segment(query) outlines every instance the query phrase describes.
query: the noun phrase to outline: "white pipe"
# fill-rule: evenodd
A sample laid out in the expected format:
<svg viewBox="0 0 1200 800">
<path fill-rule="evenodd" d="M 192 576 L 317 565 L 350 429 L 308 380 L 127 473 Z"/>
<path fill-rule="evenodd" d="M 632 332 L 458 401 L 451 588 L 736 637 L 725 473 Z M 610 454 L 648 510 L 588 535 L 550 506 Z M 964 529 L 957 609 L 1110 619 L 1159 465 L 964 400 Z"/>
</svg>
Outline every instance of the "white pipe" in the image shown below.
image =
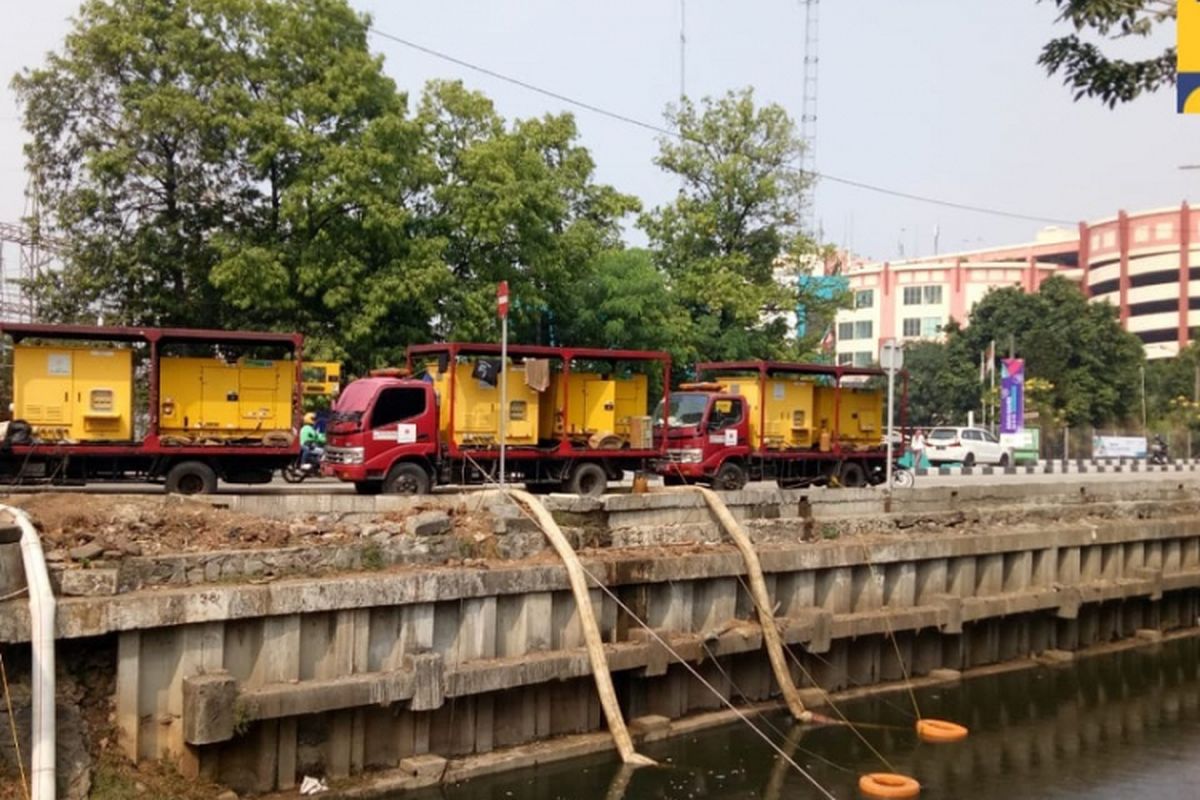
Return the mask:
<svg viewBox="0 0 1200 800">
<path fill-rule="evenodd" d="M 32 666 L 32 735 L 31 770 L 32 792 L 29 800 L 56 800 L 56 742 L 55 623 L 56 601 L 50 584 L 39 533 L 22 510 L 0 505 L 14 519 L 22 534 L 20 543 L 29 596 Z"/>
<path fill-rule="evenodd" d="M 576 601 L 581 626 L 601 706 L 616 746 L 624 764 L 634 766 L 651 766 L 656 763 L 646 756 L 637 753 L 622 714 L 615 692 L 593 606 L 591 602 L 584 570 L 578 556 L 549 512 L 537 497 L 521 490 L 510 490 L 502 493 L 523 506 L 531 513 L 558 554 L 566 569 L 572 592 Z"/>
</svg>

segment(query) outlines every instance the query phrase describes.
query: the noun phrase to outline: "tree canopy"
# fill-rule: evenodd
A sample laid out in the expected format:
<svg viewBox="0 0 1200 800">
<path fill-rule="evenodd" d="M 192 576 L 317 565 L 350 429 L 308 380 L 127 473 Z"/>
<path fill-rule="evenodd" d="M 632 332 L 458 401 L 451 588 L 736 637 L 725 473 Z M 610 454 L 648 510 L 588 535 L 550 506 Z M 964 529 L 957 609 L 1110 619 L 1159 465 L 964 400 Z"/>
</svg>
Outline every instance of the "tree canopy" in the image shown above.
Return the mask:
<svg viewBox="0 0 1200 800">
<path fill-rule="evenodd" d="M 1140 414 L 1140 371 L 1145 360 L 1141 340 L 1122 329 L 1115 309 L 1108 303 L 1090 303 L 1073 283 L 1059 276 L 1045 280 L 1036 294 L 1011 287 L 992 290 L 972 309 L 967 327 L 948 326 L 944 343 L 919 343 L 909 347 L 917 360 L 907 359 L 906 366 L 915 375 L 912 395 L 913 421 L 920 424 L 963 418 L 969 410 L 980 408 L 983 385 L 979 378 L 980 355 L 995 341 L 998 356 L 1007 352 L 1011 340 L 1016 355 L 1025 359 L 1027 379 L 1041 379 L 1037 399 L 1039 412 L 1072 425 L 1100 425 L 1124 421 Z"/>
<path fill-rule="evenodd" d="M 787 113 L 778 105 L 756 106 L 750 89 L 695 103 L 686 99 L 668 111 L 668 121 L 679 137 L 662 137 L 656 163 L 681 181 L 675 201 L 645 214 L 641 219 L 657 263 L 690 321 L 681 354 L 690 359 L 700 355 L 710 359 L 789 358 L 811 350 L 823 332 L 813 326 L 801 343 L 787 339 L 787 314 L 802 306 L 811 314 L 825 318 L 846 298 L 829 296 L 814 285 L 803 288 L 796 276 L 810 270 L 818 250 L 801 228 L 801 216 L 812 178 L 797 168 L 804 145 Z"/>
<path fill-rule="evenodd" d="M 1074 32 L 1054 38 L 1043 47 L 1038 61 L 1052 75 L 1060 75 L 1066 85 L 1074 89 L 1076 101 L 1086 96 L 1097 98 L 1111 107 L 1175 82 L 1176 48 L 1170 47 L 1137 60 L 1129 60 L 1112 56 L 1102 44 L 1087 40 L 1088 34 L 1110 44 L 1122 40 L 1146 39 L 1176 18 L 1177 4 L 1172 0 L 1052 0 L 1059 11 L 1058 21 L 1068 23 L 1074 28 Z"/>
<path fill-rule="evenodd" d="M 677 359 L 797 356 L 810 349 L 823 332 L 814 323 L 800 342 L 787 338 L 788 316 L 802 305 L 807 320 L 829 319 L 845 297 L 802 279 L 819 248 L 799 229 L 810 178 L 796 168 L 803 145 L 789 116 L 777 105 L 756 106 L 749 90 L 671 110 L 680 137 L 663 140 L 656 163 L 682 181 L 677 200 L 640 216 L 651 248 L 625 251 L 621 226 L 642 208 L 637 199 L 603 183 L 570 113 L 506 121 L 487 97 L 457 82 L 433 81 L 413 100 L 397 89 L 368 45 L 370 19 L 340 0 L 85 0 L 61 49 L 13 79 L 31 140 L 26 160 L 48 220 L 68 247 L 64 267 L 31 287 L 48 320 L 210 327 L 297 330 L 308 336 L 308 356 L 346 361 L 351 372 L 398 361 L 408 343 L 438 339 L 495 340 L 495 284 L 509 281 L 514 342 L 670 349 Z"/>
</svg>

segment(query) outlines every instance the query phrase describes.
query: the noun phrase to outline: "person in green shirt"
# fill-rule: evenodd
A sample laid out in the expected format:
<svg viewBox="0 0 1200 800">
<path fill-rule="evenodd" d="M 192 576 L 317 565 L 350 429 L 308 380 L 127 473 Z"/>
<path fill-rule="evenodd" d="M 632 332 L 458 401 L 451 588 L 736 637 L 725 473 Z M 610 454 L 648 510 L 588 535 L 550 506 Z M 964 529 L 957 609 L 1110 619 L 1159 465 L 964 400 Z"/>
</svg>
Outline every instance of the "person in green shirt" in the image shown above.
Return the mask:
<svg viewBox="0 0 1200 800">
<path fill-rule="evenodd" d="M 305 466 L 312 465 L 314 468 L 318 466 L 323 455 L 323 447 L 326 442 L 326 436 L 315 427 L 316 417 L 314 413 L 309 412 L 304 415 L 303 421 L 304 423 L 300 431 L 301 455 L 301 464 Z"/>
</svg>

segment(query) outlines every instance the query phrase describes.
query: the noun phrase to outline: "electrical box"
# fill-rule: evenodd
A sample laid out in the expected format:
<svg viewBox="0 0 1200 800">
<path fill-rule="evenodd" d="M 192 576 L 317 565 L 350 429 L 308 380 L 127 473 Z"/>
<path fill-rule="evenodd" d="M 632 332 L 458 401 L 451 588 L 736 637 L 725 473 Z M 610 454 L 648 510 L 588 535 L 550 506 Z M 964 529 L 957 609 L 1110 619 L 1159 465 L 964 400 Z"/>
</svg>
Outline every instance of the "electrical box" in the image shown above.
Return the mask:
<svg viewBox="0 0 1200 800">
<path fill-rule="evenodd" d="M 816 390 L 817 422 L 819 428 L 837 434 L 834 438 L 839 439 L 843 447 L 879 447 L 883 434 L 884 400 L 882 391 L 869 389 L 842 387 L 837 404 L 837 417 L 835 421 L 835 387 L 818 386 Z"/>
<path fill-rule="evenodd" d="M 817 434 L 814 424 L 814 392 L 816 388 L 811 381 L 788 377 L 769 377 L 760 383 L 759 376 L 722 377 L 718 382 L 723 392 L 742 396 L 747 400 L 749 415 L 748 425 L 751 447 L 759 447 L 761 430 L 763 447 L 769 450 L 810 449 Z"/>
<path fill-rule="evenodd" d="M 495 446 L 499 445 L 500 384 L 492 385 L 473 376 L 474 364 L 465 362 L 454 365 L 453 397 L 448 388 L 451 375 L 449 369 L 443 372 L 434 367 L 429 371 L 439 398 L 439 431 L 444 442 L 448 437 L 452 412 L 453 416 L 455 442 L 460 445 Z M 506 423 L 505 437 L 507 445 L 534 445 L 539 439 L 540 397 L 538 392 L 526 385 L 524 366 L 510 364 L 508 368 L 507 385 L 508 417 Z"/>
<path fill-rule="evenodd" d="M 568 381 L 561 372 L 552 375 L 547 401 L 543 406 L 541 428 L 544 437 L 551 438 L 564 434 L 582 439 L 598 433 L 616 434 L 628 442 L 632 440 L 631 418 L 647 414 L 647 377 L 637 372 L 627 377 L 613 378 L 595 373 L 571 372 Z M 564 400 L 566 404 L 565 418 L 563 411 Z"/>
<path fill-rule="evenodd" d="M 133 390 L 132 350 L 124 348 L 99 349 L 16 345 L 13 352 L 13 419 L 22 419 L 31 424 L 40 438 L 75 441 L 128 441 L 132 439 L 132 415 Z"/>
<path fill-rule="evenodd" d="M 292 404 L 295 381 L 295 361 L 242 358 L 233 364 L 214 358 L 172 357 L 160 358 L 160 432 L 164 435 L 201 435 L 220 438 L 257 438 L 267 432 L 290 431 L 292 426 Z"/>
</svg>

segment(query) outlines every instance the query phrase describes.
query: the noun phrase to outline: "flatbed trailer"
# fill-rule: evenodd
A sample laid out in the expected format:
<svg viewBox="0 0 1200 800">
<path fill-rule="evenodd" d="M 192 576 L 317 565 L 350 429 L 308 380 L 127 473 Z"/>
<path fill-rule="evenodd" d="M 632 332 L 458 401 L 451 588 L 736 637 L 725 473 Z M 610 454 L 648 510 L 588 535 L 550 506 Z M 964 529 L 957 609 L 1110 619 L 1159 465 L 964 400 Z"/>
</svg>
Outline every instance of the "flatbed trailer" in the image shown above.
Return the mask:
<svg viewBox="0 0 1200 800">
<path fill-rule="evenodd" d="M 145 436 L 116 441 L 39 441 L 29 428 L 12 421 L 0 447 L 0 482 L 15 484 L 79 484 L 91 481 L 162 481 L 167 491 L 188 494 L 211 493 L 217 490 L 218 480 L 242 484 L 268 484 L 276 472 L 299 455 L 298 422 L 301 411 L 301 351 L 304 338 L 298 334 L 224 331 L 199 329 L 0 323 L 0 334 L 9 337 L 14 345 L 30 340 L 73 343 L 142 345 L 146 346 L 147 402 L 143 408 L 146 430 Z M 286 441 L 244 440 L 217 440 L 205 443 L 183 442 L 160 431 L 160 385 L 163 351 L 173 346 L 209 346 L 277 349 L 288 354 L 296 366 Z"/>
<path fill-rule="evenodd" d="M 354 483 L 359 493 L 426 493 L 437 484 L 480 485 L 499 481 L 500 452 L 495 417 L 486 417 L 470 434 L 462 424 L 493 401 L 468 392 L 458 366 L 471 359 L 499 359 L 498 344 L 446 343 L 410 346 L 405 377 L 372 377 L 353 382 L 342 392 L 330 422 L 324 473 Z M 651 460 L 663 456 L 662 447 L 654 445 L 647 408 L 638 408 L 633 415 L 645 420 L 645 436 L 640 445 L 626 438 L 617 446 L 615 436 L 600 447 L 568 422 L 579 416 L 579 383 L 590 377 L 604 389 L 617 382 L 577 369 L 581 364 L 648 364 L 660 367 L 663 392 L 669 397 L 670 357 L 666 352 L 524 345 L 509 345 L 510 371 L 517 362 L 546 361 L 556 366 L 552 388 L 542 389 L 537 402 L 529 393 L 531 408 L 514 406 L 524 401 L 509 396 L 509 423 L 529 428 L 528 440 L 514 442 L 510 431 L 505 451 L 505 480 L 524 482 L 533 491 L 565 490 L 584 495 L 603 494 L 608 482 L 620 480 L 625 471 L 647 468 Z M 435 365 L 433 376 L 417 377 L 421 364 Z M 525 414 L 542 416 L 542 425 L 523 425 L 531 420 Z M 400 411 L 382 413 L 385 404 Z"/>
</svg>

